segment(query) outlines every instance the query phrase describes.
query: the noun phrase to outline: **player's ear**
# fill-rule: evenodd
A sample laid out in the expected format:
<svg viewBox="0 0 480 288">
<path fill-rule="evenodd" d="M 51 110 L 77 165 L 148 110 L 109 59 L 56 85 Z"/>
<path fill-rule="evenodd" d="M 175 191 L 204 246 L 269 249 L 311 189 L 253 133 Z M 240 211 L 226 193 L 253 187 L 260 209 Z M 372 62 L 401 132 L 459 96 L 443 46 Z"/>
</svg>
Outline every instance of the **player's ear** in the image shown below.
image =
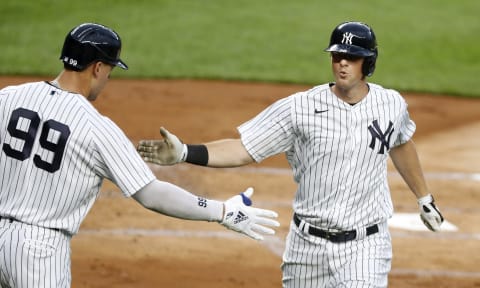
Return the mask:
<svg viewBox="0 0 480 288">
<path fill-rule="evenodd" d="M 93 72 L 95 77 L 97 77 L 101 71 L 102 67 L 102 65 L 104 65 L 101 61 L 97 61 L 92 64 L 93 68 Z"/>
</svg>

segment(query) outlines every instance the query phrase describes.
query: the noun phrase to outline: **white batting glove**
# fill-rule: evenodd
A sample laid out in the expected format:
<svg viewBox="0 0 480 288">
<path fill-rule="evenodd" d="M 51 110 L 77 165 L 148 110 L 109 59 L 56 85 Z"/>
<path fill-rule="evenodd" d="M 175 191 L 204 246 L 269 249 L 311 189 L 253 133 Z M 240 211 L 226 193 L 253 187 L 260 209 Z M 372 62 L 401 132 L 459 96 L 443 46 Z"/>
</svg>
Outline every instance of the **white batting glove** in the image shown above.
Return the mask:
<svg viewBox="0 0 480 288">
<path fill-rule="evenodd" d="M 439 231 L 442 223 L 444 219 L 440 212 L 434 203 L 434 199 L 432 195 L 428 194 L 427 196 L 422 197 L 417 200 L 419 206 L 420 212 L 420 216 L 422 220 L 426 227 L 432 231 Z"/>
<path fill-rule="evenodd" d="M 276 234 L 274 230 L 265 226 L 279 227 L 280 226 L 279 222 L 269 218 L 277 218 L 278 214 L 274 211 L 251 207 L 249 207 L 252 203 L 250 198 L 253 193 L 253 188 L 248 188 L 246 191 L 229 199 L 224 202 L 224 210 L 225 208 L 223 219 L 220 223 L 227 228 L 246 235 L 256 240 L 264 240 L 264 238 L 261 234 L 271 235 Z"/>
<path fill-rule="evenodd" d="M 144 161 L 156 164 L 163 165 L 173 165 L 177 163 L 184 162 L 187 156 L 188 150 L 186 144 L 183 144 L 178 138 L 178 137 L 171 133 L 163 127 L 160 127 L 160 133 L 164 140 L 141 140 L 138 145 L 137 150 L 142 157 Z"/>
</svg>

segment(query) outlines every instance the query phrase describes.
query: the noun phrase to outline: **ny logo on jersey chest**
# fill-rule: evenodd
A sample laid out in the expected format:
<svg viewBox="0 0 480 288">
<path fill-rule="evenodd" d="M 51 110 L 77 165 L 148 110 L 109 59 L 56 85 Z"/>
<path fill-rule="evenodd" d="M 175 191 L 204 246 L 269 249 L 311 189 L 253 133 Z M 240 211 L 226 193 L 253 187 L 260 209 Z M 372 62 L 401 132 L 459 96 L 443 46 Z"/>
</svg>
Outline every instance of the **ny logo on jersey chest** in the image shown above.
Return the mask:
<svg viewBox="0 0 480 288">
<path fill-rule="evenodd" d="M 368 129 L 372 137 L 369 147 L 373 150 L 375 149 L 376 140 L 379 140 L 381 145 L 378 154 L 385 154 L 385 149 L 388 151 L 390 148 L 390 139 L 394 130 L 392 121 L 389 121 L 389 125 L 385 132 L 382 131 L 378 123 L 378 120 L 374 120 L 371 125 L 368 126 Z"/>
</svg>

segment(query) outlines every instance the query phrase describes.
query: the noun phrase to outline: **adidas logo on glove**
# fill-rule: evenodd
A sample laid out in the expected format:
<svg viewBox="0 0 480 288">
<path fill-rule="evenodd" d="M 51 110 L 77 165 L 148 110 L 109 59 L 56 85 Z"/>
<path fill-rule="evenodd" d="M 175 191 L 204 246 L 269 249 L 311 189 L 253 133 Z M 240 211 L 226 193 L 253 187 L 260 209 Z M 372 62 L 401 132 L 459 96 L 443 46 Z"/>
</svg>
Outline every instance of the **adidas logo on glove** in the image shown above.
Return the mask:
<svg viewBox="0 0 480 288">
<path fill-rule="evenodd" d="M 248 216 L 246 215 L 241 211 L 239 211 L 235 219 L 234 220 L 234 224 L 237 224 L 243 221 L 248 220 Z"/>
</svg>

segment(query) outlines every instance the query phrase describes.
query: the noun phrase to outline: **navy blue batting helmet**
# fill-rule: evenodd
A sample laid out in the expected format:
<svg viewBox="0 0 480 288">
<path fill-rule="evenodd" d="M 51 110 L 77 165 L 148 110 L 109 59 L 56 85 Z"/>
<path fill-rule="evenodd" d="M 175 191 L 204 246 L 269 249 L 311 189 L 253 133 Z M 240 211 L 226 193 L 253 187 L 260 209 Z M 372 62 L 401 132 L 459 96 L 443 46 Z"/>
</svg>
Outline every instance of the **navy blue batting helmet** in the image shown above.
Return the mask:
<svg viewBox="0 0 480 288">
<path fill-rule="evenodd" d="M 364 61 L 362 69 L 363 74 L 367 76 L 371 76 L 375 69 L 375 65 L 378 54 L 377 44 L 375 35 L 372 29 L 366 24 L 359 22 L 344 22 L 337 26 L 334 30 L 331 35 L 329 46 L 324 51 L 331 52 L 345 53 L 347 54 L 364 57 Z"/>
<path fill-rule="evenodd" d="M 117 66 L 127 71 L 128 67 L 120 58 L 121 44 L 121 39 L 117 33 L 104 25 L 92 23 L 84 23 L 74 28 L 67 34 L 61 54 L 60 59 L 64 62 L 64 66 L 73 70 L 78 71 L 84 70 L 87 66 L 96 61 L 100 61 L 112 65 Z"/>
</svg>

